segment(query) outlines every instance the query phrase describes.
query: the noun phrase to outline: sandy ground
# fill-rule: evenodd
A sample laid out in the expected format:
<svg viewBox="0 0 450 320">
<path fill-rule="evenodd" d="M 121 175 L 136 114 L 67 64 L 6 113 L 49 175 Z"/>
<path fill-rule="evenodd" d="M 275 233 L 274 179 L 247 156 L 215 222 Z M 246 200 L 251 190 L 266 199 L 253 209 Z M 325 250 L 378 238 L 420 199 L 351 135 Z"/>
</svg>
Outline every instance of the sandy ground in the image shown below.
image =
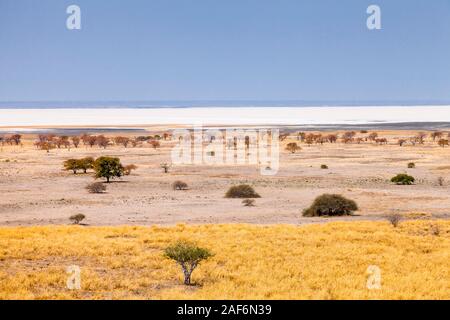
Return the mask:
<svg viewBox="0 0 450 320">
<path fill-rule="evenodd" d="M 155 150 L 151 147 L 127 148 L 112 146 L 104 149 L 81 146 L 77 149 L 54 149 L 49 154 L 33 147 L 34 136 L 26 135 L 23 146 L 3 146 L 0 150 L 0 226 L 68 224 L 70 215 L 81 213 L 86 215 L 85 223 L 91 225 L 140 225 L 188 223 L 242 223 L 265 224 L 289 223 L 294 224 L 334 220 L 329 218 L 301 218 L 301 211 L 311 204 L 315 197 L 324 193 L 338 193 L 355 200 L 360 208 L 356 216 L 337 219 L 342 220 L 381 219 L 389 213 L 426 213 L 438 218 L 450 218 L 450 147 L 443 148 L 429 140 L 423 145 L 401 147 L 395 144 L 396 138 L 413 136 L 416 132 L 400 131 L 387 131 L 379 134 L 389 139 L 390 145 L 381 146 L 366 142 L 362 144 L 344 144 L 340 143 L 308 146 L 301 143 L 302 150 L 294 155 L 282 149 L 280 160 L 280 170 L 276 176 L 262 176 L 255 165 L 232 166 L 176 165 L 166 175 L 160 167 L 161 162 L 170 162 L 170 152 L 174 143 L 162 141 L 162 148 Z M 120 157 L 123 164 L 134 164 L 139 167 L 132 174 L 107 185 L 107 194 L 90 194 L 84 189 L 87 184 L 94 181 L 92 173 L 75 175 L 62 169 L 62 162 L 67 159 L 88 156 L 98 157 L 103 155 Z M 239 199 L 225 199 L 224 194 L 229 187 L 241 183 L 251 184 L 261 196 L 254 207 L 244 207 Z M 396 173 L 411 173 L 416 179 L 416 184 L 411 186 L 396 186 L 389 181 Z M 190 186 L 188 191 L 173 191 L 171 185 L 176 180 L 184 181 Z M 416 162 L 416 169 L 407 169 L 408 162 Z M 437 181 L 439 176 L 444 178 L 444 185 L 440 186 Z M 321 163 L 329 166 L 328 170 L 320 169 Z M 283 145 L 296 139 L 283 141 Z"/>
</svg>

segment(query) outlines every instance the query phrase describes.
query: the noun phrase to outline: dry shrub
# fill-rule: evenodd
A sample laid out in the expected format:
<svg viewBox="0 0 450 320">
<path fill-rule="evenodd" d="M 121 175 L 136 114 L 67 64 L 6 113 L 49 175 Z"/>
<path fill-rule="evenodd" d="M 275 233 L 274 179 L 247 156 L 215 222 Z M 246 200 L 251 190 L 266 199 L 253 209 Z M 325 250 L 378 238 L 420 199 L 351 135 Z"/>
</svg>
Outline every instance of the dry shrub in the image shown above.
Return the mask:
<svg viewBox="0 0 450 320">
<path fill-rule="evenodd" d="M 407 164 L 409 165 L 407 167 L 411 169 L 416 167 L 415 163 L 411 162 Z"/>
<path fill-rule="evenodd" d="M 397 213 L 393 213 L 395 214 L 391 214 L 386 217 L 388 221 L 392 224 L 393 227 L 397 227 L 402 219 L 402 215 Z"/>
<path fill-rule="evenodd" d="M 97 194 L 104 193 L 106 190 L 106 186 L 104 183 L 100 182 L 93 182 L 95 183 L 90 183 L 90 184 L 86 186 L 86 189 L 90 192 L 88 193 L 93 193 Z"/>
<path fill-rule="evenodd" d="M 74 224 L 79 225 L 81 221 L 85 219 L 85 215 L 83 214 L 78 214 L 74 215 L 69 218 L 73 223 Z"/>
<path fill-rule="evenodd" d="M 259 194 L 255 192 L 254 188 L 249 185 L 243 184 L 241 185 L 233 186 L 229 188 L 225 195 L 226 198 L 260 198 Z"/>
<path fill-rule="evenodd" d="M 312 205 L 308 208 L 303 211 L 303 216 L 307 217 L 322 216 L 338 216 L 351 215 L 355 211 L 359 209 L 355 201 L 346 198 L 341 195 L 333 194 L 323 194 L 315 199 Z"/>
<path fill-rule="evenodd" d="M 172 185 L 173 189 L 176 190 L 187 190 L 188 188 L 188 187 L 187 183 L 186 183 L 182 181 L 178 180 L 179 181 L 175 181 Z"/>
<path fill-rule="evenodd" d="M 243 205 L 247 207 L 251 207 L 255 206 L 255 200 L 253 199 L 244 199 L 242 202 Z"/>
<path fill-rule="evenodd" d="M 444 178 L 442 177 L 438 177 L 437 182 L 439 186 L 443 186 L 445 181 L 444 182 Z"/>
<path fill-rule="evenodd" d="M 137 169 L 139 167 L 135 166 L 137 165 L 132 164 L 124 166 L 123 171 L 124 169 L 124 175 L 130 175 L 132 171 Z"/>
<path fill-rule="evenodd" d="M 328 166 L 324 164 L 322 164 L 321 167 L 321 169 L 328 169 Z"/>
</svg>

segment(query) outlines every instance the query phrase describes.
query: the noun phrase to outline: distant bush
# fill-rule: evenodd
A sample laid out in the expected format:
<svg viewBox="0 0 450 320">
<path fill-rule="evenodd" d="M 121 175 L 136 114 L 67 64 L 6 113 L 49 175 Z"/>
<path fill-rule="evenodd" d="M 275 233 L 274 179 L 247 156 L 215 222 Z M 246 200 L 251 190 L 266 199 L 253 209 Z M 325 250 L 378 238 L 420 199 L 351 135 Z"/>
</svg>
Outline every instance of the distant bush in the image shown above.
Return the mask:
<svg viewBox="0 0 450 320">
<path fill-rule="evenodd" d="M 255 200 L 253 199 L 244 199 L 242 202 L 243 205 L 247 207 L 251 207 L 255 206 Z"/>
<path fill-rule="evenodd" d="M 328 166 L 324 164 L 322 164 L 321 167 L 321 169 L 328 169 Z"/>
<path fill-rule="evenodd" d="M 74 215 L 69 218 L 73 223 L 74 224 L 79 225 L 81 221 L 85 219 L 85 215 L 83 214 L 78 214 Z"/>
<path fill-rule="evenodd" d="M 439 186 L 443 186 L 445 181 L 443 177 L 438 177 L 437 182 Z"/>
<path fill-rule="evenodd" d="M 87 157 L 77 160 L 77 165 L 78 169 L 83 170 L 84 173 L 87 173 L 87 170 L 93 168 L 94 161 L 95 161 L 93 157 Z"/>
<path fill-rule="evenodd" d="M 402 218 L 402 216 L 400 214 L 396 213 L 395 214 L 391 214 L 386 217 L 388 221 L 392 224 L 393 227 L 397 227 L 399 224 Z"/>
<path fill-rule="evenodd" d="M 184 276 L 184 285 L 191 285 L 191 277 L 193 270 L 198 266 L 200 262 L 206 260 L 214 255 L 207 249 L 199 247 L 193 243 L 186 241 L 179 241 L 172 245 L 166 248 L 164 252 L 164 256 L 175 261 L 181 266 Z"/>
<path fill-rule="evenodd" d="M 173 189 L 176 190 L 187 190 L 188 188 L 188 187 L 187 183 L 177 180 L 179 181 L 175 181 L 172 185 Z"/>
<path fill-rule="evenodd" d="M 292 152 L 290 153 L 295 153 L 296 151 L 300 151 L 301 149 L 302 148 L 298 146 L 297 143 L 293 142 L 286 144 L 286 150 Z"/>
<path fill-rule="evenodd" d="M 225 197 L 228 198 L 260 198 L 260 195 L 256 193 L 254 189 L 250 185 L 242 184 L 244 185 L 239 185 L 230 187 L 228 191 L 226 192 Z"/>
<path fill-rule="evenodd" d="M 414 183 L 415 179 L 415 178 L 409 175 L 405 174 L 399 174 L 397 175 L 391 179 L 391 182 L 395 183 L 398 185 L 410 185 Z"/>
<path fill-rule="evenodd" d="M 351 215 L 354 211 L 358 210 L 357 204 L 352 200 L 350 200 L 340 195 L 334 194 L 323 194 L 315 199 L 312 205 L 308 208 L 303 211 L 303 216 L 309 217 L 320 216 L 336 216 Z"/>
<path fill-rule="evenodd" d="M 99 182 L 95 182 L 86 186 L 86 189 L 91 193 L 97 193 L 95 194 L 104 193 L 106 190 L 106 185 L 103 184 L 105 183 Z"/>
<path fill-rule="evenodd" d="M 411 162 L 409 163 L 408 164 L 408 168 L 410 168 L 411 169 L 416 167 L 415 163 Z"/>
</svg>

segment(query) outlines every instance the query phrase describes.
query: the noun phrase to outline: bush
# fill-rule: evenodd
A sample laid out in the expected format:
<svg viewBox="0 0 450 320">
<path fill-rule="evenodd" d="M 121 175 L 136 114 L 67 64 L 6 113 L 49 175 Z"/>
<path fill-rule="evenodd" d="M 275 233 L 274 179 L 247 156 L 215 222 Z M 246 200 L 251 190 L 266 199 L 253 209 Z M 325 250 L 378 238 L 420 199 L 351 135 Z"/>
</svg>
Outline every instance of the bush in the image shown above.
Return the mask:
<svg viewBox="0 0 450 320">
<path fill-rule="evenodd" d="M 175 181 L 172 185 L 173 189 L 176 190 L 187 190 L 188 188 L 188 187 L 187 183 L 177 180 L 179 181 Z"/>
<path fill-rule="evenodd" d="M 391 182 L 395 183 L 398 185 L 410 185 L 414 183 L 415 179 L 415 178 L 409 175 L 405 174 L 399 174 L 397 175 L 391 179 Z"/>
<path fill-rule="evenodd" d="M 164 253 L 165 257 L 166 257 L 175 261 L 181 266 L 184 276 L 184 285 L 191 285 L 191 274 L 201 261 L 205 260 L 209 258 L 214 255 L 208 250 L 199 247 L 193 243 L 186 241 L 178 241 L 173 245 L 166 248 Z"/>
<path fill-rule="evenodd" d="M 407 167 L 411 169 L 416 167 L 415 163 L 411 162 L 407 164 L 409 165 Z"/>
<path fill-rule="evenodd" d="M 69 159 L 65 161 L 64 162 L 64 169 L 68 171 L 73 171 L 74 174 L 76 174 L 78 169 L 78 160 L 74 159 Z"/>
<path fill-rule="evenodd" d="M 322 164 L 321 167 L 321 169 L 328 169 L 328 166 L 324 164 Z"/>
<path fill-rule="evenodd" d="M 89 192 L 90 193 L 97 193 L 95 194 L 104 193 L 106 190 L 106 185 L 100 182 L 95 182 L 86 186 L 86 188 Z"/>
<path fill-rule="evenodd" d="M 79 225 L 81 221 L 85 219 L 85 215 L 81 214 L 78 214 L 74 215 L 69 218 L 73 223 L 74 224 Z"/>
<path fill-rule="evenodd" d="M 336 216 L 351 215 L 354 211 L 358 210 L 357 204 L 352 200 L 350 200 L 340 195 L 334 194 L 323 194 L 315 199 L 312 205 L 308 208 L 303 211 L 303 216 L 309 217 L 320 216 Z"/>
<path fill-rule="evenodd" d="M 242 184 L 244 185 L 239 185 L 230 187 L 228 191 L 226 192 L 225 197 L 228 198 L 260 198 L 260 195 L 256 193 L 254 189 L 250 185 Z"/>
<path fill-rule="evenodd" d="M 242 202 L 243 205 L 247 207 L 251 207 L 255 206 L 255 200 L 253 199 L 244 199 Z"/>
<path fill-rule="evenodd" d="M 300 151 L 301 149 L 302 148 L 298 146 L 297 143 L 293 142 L 289 143 L 288 143 L 286 147 L 286 150 L 292 152 L 290 153 L 295 153 L 296 151 Z"/>
<path fill-rule="evenodd" d="M 87 170 L 93 168 L 94 160 L 95 162 L 94 158 L 90 157 L 87 157 L 77 160 L 77 165 L 78 169 L 83 170 L 84 173 L 87 173 Z"/>
<path fill-rule="evenodd" d="M 96 159 L 93 165 L 96 174 L 96 178 L 106 178 L 108 184 L 111 178 L 121 177 L 124 173 L 124 169 L 120 162 L 120 158 L 106 157 L 101 157 Z"/>
<path fill-rule="evenodd" d="M 401 215 L 396 213 L 397 214 L 392 214 L 387 216 L 387 220 L 393 225 L 391 226 L 397 227 L 399 224 L 402 218 L 402 216 Z"/>
<path fill-rule="evenodd" d="M 438 177 L 437 182 L 439 186 L 443 186 L 445 182 L 444 178 L 442 177 Z"/>
</svg>

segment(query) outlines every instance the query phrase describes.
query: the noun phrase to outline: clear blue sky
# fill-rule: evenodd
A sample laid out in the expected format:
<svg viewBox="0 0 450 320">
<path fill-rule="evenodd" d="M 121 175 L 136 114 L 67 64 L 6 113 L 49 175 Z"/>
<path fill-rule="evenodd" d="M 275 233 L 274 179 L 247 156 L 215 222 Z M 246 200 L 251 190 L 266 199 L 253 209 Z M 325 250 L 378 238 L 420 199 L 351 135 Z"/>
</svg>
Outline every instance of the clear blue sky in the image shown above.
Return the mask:
<svg viewBox="0 0 450 320">
<path fill-rule="evenodd" d="M 149 0 L 0 0 L 0 101 L 77 100 L 342 100 L 358 101 L 379 100 L 450 100 L 450 0 Z M 82 31 L 70 31 L 66 29 L 66 7 L 71 4 L 80 5 L 82 12 Z M 369 31 L 366 27 L 366 8 L 371 4 L 378 4 L 382 10 L 382 31 Z"/>
</svg>

